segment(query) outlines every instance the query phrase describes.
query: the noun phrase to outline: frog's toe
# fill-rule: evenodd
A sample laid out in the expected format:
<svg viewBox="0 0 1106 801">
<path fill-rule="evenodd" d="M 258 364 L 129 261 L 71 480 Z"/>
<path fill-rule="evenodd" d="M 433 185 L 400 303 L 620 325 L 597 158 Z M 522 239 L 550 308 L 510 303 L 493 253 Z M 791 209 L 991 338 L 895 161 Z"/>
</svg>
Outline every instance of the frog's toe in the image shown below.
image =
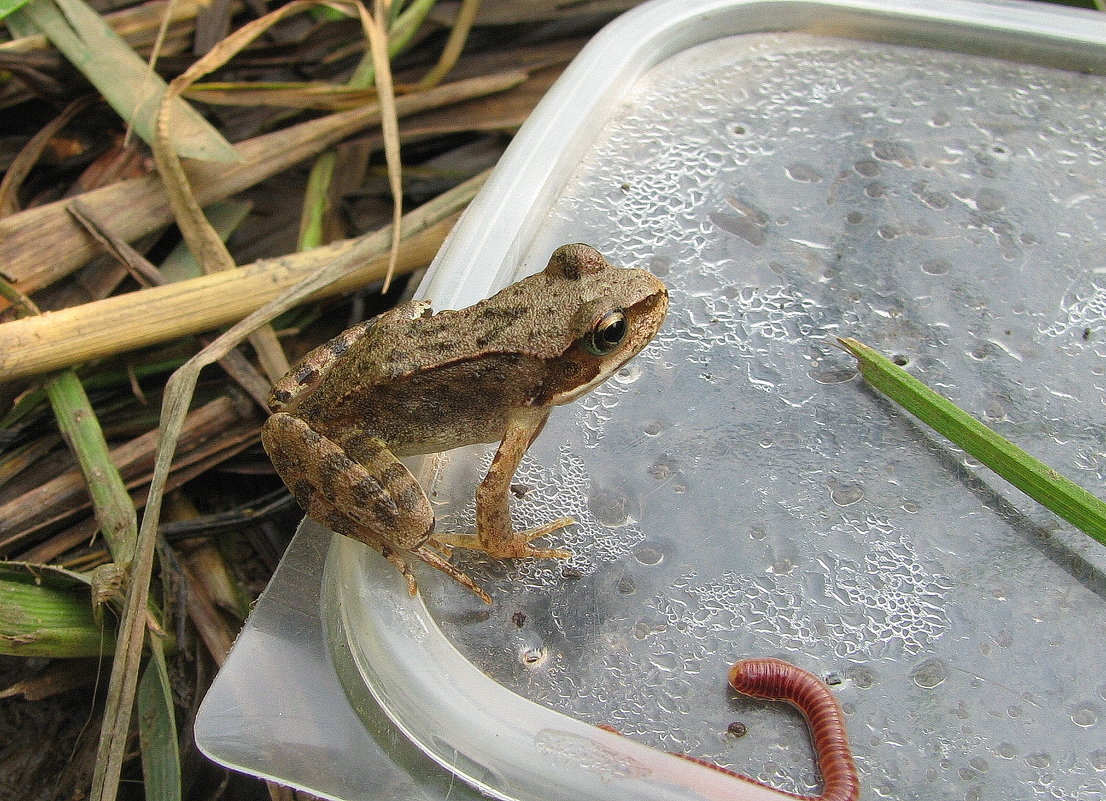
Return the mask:
<svg viewBox="0 0 1106 801">
<path fill-rule="evenodd" d="M 548 548 L 533 548 L 526 546 L 524 552 L 514 558 L 543 558 L 566 559 L 570 558 L 574 555 L 571 551 L 564 549 Z"/>
<path fill-rule="evenodd" d="M 563 517 L 548 523 L 515 534 L 515 542 L 522 544 L 523 552 L 520 556 L 526 558 L 555 558 L 566 559 L 572 557 L 572 552 L 564 549 L 536 548 L 530 547 L 529 543 L 536 539 L 546 536 L 556 531 L 574 524 L 576 522 L 573 518 Z"/>
<path fill-rule="evenodd" d="M 428 564 L 444 573 L 473 592 L 487 604 L 492 604 L 492 598 L 468 576 L 443 558 L 438 552 L 426 544 L 412 552 Z"/>
<path fill-rule="evenodd" d="M 572 525 L 576 522 L 573 518 L 567 517 L 561 517 L 551 522 L 518 533 L 516 537 L 520 539 L 524 538 L 527 543 L 533 540 L 549 534 Z"/>
<path fill-rule="evenodd" d="M 406 581 L 409 593 L 413 596 L 417 594 L 418 588 L 416 580 L 409 566 L 403 558 L 388 546 L 383 546 L 380 549 L 384 557 L 400 571 Z"/>
<path fill-rule="evenodd" d="M 575 523 L 572 518 L 563 517 L 548 523 L 523 531 L 502 533 L 486 530 L 477 534 L 434 534 L 429 543 L 437 547 L 453 547 L 483 551 L 493 558 L 500 559 L 533 558 L 554 558 L 565 559 L 572 556 L 571 552 L 563 549 L 530 547 L 531 542 Z"/>
</svg>

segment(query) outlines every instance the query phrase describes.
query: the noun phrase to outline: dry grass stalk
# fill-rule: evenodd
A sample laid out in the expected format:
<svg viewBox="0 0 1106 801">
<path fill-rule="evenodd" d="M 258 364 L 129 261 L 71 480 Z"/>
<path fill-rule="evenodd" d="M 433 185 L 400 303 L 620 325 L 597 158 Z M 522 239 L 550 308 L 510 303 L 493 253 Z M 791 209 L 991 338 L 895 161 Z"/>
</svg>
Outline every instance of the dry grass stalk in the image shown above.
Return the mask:
<svg viewBox="0 0 1106 801">
<path fill-rule="evenodd" d="M 81 471 L 73 469 L 43 483 L 29 492 L 0 506 L 0 551 L 9 552 L 15 547 L 46 527 L 85 512 L 90 507 L 87 491 Z M 185 424 L 185 438 L 176 465 L 179 469 L 195 458 L 195 453 L 208 439 L 216 438 L 243 420 L 240 410 L 229 398 L 221 397 L 193 411 Z M 152 431 L 111 450 L 111 458 L 130 487 L 149 474 L 158 442 L 158 432 Z"/>
<path fill-rule="evenodd" d="M 234 634 L 227 625 L 226 621 L 218 611 L 205 584 L 197 573 L 189 564 L 185 563 L 183 567 L 188 595 L 187 611 L 190 619 L 195 626 L 216 665 L 222 667 L 234 641 Z"/>
<path fill-rule="evenodd" d="M 199 203 L 205 205 L 241 191 L 312 156 L 347 137 L 379 122 L 380 107 L 372 105 L 310 121 L 236 144 L 243 163 L 226 165 L 191 162 L 185 168 Z M 61 200 L 0 219 L 0 264 L 14 287 L 28 294 L 48 286 L 97 255 L 98 247 L 66 210 L 68 200 Z M 172 221 L 172 214 L 160 180 L 152 174 L 81 194 L 81 201 L 94 208 L 121 238 L 131 241 Z M 528 79 L 526 72 L 513 71 L 446 84 L 424 93 L 397 98 L 397 113 L 405 116 L 511 88 Z M 8 304 L 0 299 L 0 311 Z"/>
<path fill-rule="evenodd" d="M 195 19 L 198 13 L 209 4 L 210 0 L 151 0 L 142 4 L 103 15 L 104 19 L 112 29 L 134 47 L 151 44 L 156 37 L 157 32 L 167 14 L 170 24 L 184 23 Z M 47 49 L 51 46 L 45 36 L 40 33 L 17 38 L 0 44 L 0 51 L 24 52 Z M 236 10 L 241 4 L 235 4 Z"/>
<path fill-rule="evenodd" d="M 263 260 L 236 270 L 222 272 L 105 299 L 35 317 L 0 324 L 0 380 L 7 381 L 135 349 L 188 334 L 206 331 L 238 320 L 358 245 L 363 240 L 354 238 L 285 257 Z M 401 253 L 398 271 L 402 274 L 428 265 L 455 221 L 456 208 L 445 219 L 436 221 L 422 231 L 411 235 Z M 387 256 L 379 255 L 313 297 L 339 295 L 383 279 L 387 266 Z M 379 234 L 373 234 L 385 249 L 388 241 Z"/>
<path fill-rule="evenodd" d="M 196 448 L 187 443 L 179 459 L 175 461 L 165 489 L 171 492 L 259 442 L 258 421 L 243 419 Z M 91 541 L 98 530 L 98 522 L 93 518 L 85 518 L 17 556 L 20 560 L 37 563 L 48 563 L 61 558 L 69 551 Z M 149 469 L 128 484 L 135 507 L 140 510 L 147 501 L 150 474 Z M 89 556 L 93 565 L 109 558 L 105 550 Z M 64 566 L 70 566 L 68 560 Z"/>
</svg>

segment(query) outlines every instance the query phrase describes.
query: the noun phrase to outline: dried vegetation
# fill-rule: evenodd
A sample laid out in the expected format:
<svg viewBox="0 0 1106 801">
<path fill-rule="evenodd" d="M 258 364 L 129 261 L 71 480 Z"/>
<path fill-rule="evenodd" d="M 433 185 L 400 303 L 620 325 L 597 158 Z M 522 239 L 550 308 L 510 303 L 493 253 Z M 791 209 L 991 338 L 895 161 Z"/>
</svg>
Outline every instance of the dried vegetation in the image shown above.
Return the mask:
<svg viewBox="0 0 1106 801">
<path fill-rule="evenodd" d="M 0 799 L 140 797 L 178 799 L 281 797 L 289 791 L 223 772 L 196 754 L 187 725 L 249 608 L 271 575 L 300 515 L 257 444 L 267 386 L 297 357 L 347 326 L 397 302 L 412 275 L 426 266 L 510 137 L 590 33 L 629 2 L 556 3 L 533 0 L 479 4 L 332 0 L 265 7 L 260 0 L 154 0 L 138 6 L 79 0 L 0 1 L 10 36 L 0 44 L 0 170 L 0 569 Z M 145 66 L 159 41 L 155 70 Z"/>
</svg>

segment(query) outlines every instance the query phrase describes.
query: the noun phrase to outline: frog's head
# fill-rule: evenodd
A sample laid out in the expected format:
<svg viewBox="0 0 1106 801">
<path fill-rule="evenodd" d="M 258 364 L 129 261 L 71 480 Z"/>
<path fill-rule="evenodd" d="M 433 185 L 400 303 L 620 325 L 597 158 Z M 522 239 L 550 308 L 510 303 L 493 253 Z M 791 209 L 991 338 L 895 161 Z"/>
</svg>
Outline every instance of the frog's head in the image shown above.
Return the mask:
<svg viewBox="0 0 1106 801">
<path fill-rule="evenodd" d="M 557 248 L 542 274 L 550 296 L 556 301 L 562 338 L 558 353 L 550 359 L 544 399 L 548 404 L 557 405 L 571 402 L 605 381 L 648 344 L 657 333 L 665 317 L 668 304 L 667 290 L 661 281 L 645 270 L 610 265 L 597 250 L 586 244 L 569 244 Z"/>
</svg>

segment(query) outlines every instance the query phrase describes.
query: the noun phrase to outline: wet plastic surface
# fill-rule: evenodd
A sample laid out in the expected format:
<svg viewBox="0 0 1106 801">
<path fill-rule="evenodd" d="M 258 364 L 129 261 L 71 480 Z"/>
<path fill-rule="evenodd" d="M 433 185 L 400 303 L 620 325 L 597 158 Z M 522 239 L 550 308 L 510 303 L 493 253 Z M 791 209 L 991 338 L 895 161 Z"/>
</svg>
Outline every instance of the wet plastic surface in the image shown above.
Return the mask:
<svg viewBox="0 0 1106 801">
<path fill-rule="evenodd" d="M 723 683 L 729 663 L 744 656 L 779 656 L 828 677 L 845 708 L 867 798 L 1095 798 L 1106 792 L 1106 636 L 1106 553 L 866 389 L 832 337 L 851 335 L 907 363 L 907 369 L 1100 496 L 1106 475 L 1106 273 L 1106 98 L 1102 76 L 1034 64 L 1024 55 L 1100 50 L 1105 26 L 1093 17 L 1012 5 L 916 4 L 911 12 L 943 20 L 928 29 L 943 50 L 868 41 L 854 19 L 850 39 L 791 32 L 719 38 L 672 54 L 603 107 L 605 121 L 584 123 L 585 143 L 568 134 L 574 166 L 532 190 L 534 211 L 502 194 L 530 162 L 518 155 L 457 230 L 426 290 L 441 303 L 461 306 L 542 265 L 554 246 L 587 240 L 616 263 L 647 267 L 666 280 L 672 296 L 669 318 L 657 341 L 606 386 L 554 415 L 518 472 L 515 520 L 520 527 L 568 514 L 581 522 L 554 539 L 575 553 L 569 563 L 495 563 L 459 554 L 456 561 L 497 599 L 490 609 L 431 569 L 419 572 L 420 587 L 437 623 L 466 657 L 504 688 L 586 722 L 611 725 L 646 744 L 702 757 L 803 793 L 818 786 L 802 721 L 784 708 L 734 699 Z M 328 628 L 334 649 L 374 653 L 364 641 L 408 632 L 421 611 L 379 602 L 380 566 L 365 549 L 342 540 L 331 560 Z M 471 448 L 441 458 L 431 485 L 442 531 L 472 528 L 471 498 L 491 451 Z M 1066 29 L 1077 19 L 1088 35 L 1068 48 L 1024 37 L 1016 59 L 996 60 L 944 50 L 999 50 L 1014 20 Z M 362 709 L 403 689 L 349 658 L 340 672 L 353 705 Z M 464 744 L 416 734 L 424 747 L 474 781 Z M 436 798 L 442 774 L 426 760 L 412 771 L 431 787 L 395 797 Z M 335 797 L 378 797 L 334 790 L 322 779 L 282 778 Z M 466 733 L 475 754 L 495 734 L 475 729 Z M 725 733 L 733 720 L 750 728 L 740 740 Z M 540 763 L 534 787 L 509 797 L 540 797 Z M 475 781 L 495 793 L 496 772 Z M 434 664 L 417 681 L 435 682 Z"/>
<path fill-rule="evenodd" d="M 556 242 L 589 240 L 617 263 L 647 266 L 669 283 L 673 310 L 657 342 L 605 387 L 555 416 L 518 474 L 520 527 L 568 513 L 581 523 L 555 540 L 576 554 L 567 564 L 458 562 L 499 600 L 488 616 L 459 588 L 429 589 L 434 614 L 457 646 L 490 675 L 523 695 L 596 724 L 607 723 L 656 747 L 698 755 L 805 793 L 818 788 L 802 726 L 787 712 L 732 700 L 722 684 L 725 666 L 739 656 L 775 655 L 838 678 L 869 797 L 923 798 L 939 786 L 952 797 L 1017 797 L 1031 787 L 1073 797 L 1106 790 L 1102 726 L 1106 705 L 1104 581 L 1106 551 L 1042 511 L 866 390 L 832 339 L 846 334 L 908 361 L 908 369 L 1084 485 L 1100 491 L 1106 477 L 1105 279 L 1100 270 L 1106 233 L 1106 103 L 1101 79 L 1061 71 L 908 48 L 789 34 L 739 37 L 702 45 L 656 67 L 636 88 L 581 162 L 525 262 L 536 265 Z M 434 486 L 439 499 L 469 497 L 483 467 L 456 456 Z M 471 508 L 442 505 L 439 528 L 470 530 Z M 754 732 L 738 742 L 724 733 L 736 715 Z"/>
</svg>

